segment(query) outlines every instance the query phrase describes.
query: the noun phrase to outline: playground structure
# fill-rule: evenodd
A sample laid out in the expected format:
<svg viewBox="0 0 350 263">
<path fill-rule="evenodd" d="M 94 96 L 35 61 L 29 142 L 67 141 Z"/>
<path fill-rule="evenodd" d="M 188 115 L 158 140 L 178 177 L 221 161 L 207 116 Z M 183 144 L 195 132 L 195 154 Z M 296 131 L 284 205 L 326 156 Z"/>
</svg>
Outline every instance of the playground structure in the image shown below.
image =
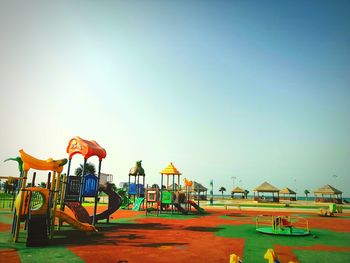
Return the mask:
<svg viewBox="0 0 350 263">
<path fill-rule="evenodd" d="M 48 234 L 52 239 L 54 229 L 56 210 L 57 204 L 62 170 L 64 165 L 67 163 L 67 159 L 54 160 L 50 158 L 46 160 L 39 160 L 21 150 L 20 151 L 20 157 L 23 163 L 22 167 L 23 169 L 21 189 L 16 199 L 14 219 L 13 220 L 12 233 L 13 241 L 17 242 L 18 240 L 21 222 L 26 221 L 27 229 L 27 245 L 42 245 L 46 243 L 48 239 Z M 43 192 L 43 188 L 35 188 L 37 187 L 26 188 L 28 173 L 30 169 L 49 171 L 53 172 L 51 184 L 47 185 L 48 189 Z M 32 198 L 36 196 L 40 196 L 38 203 L 33 202 L 34 200 L 38 200 L 38 198 Z M 40 193 L 39 195 L 34 193 Z"/>
<path fill-rule="evenodd" d="M 160 200 L 159 213 L 166 210 L 170 207 L 172 215 L 173 213 L 175 208 L 183 214 L 186 214 L 187 212 L 184 206 L 184 202 L 183 195 L 180 196 L 180 192 L 177 196 L 177 198 L 175 201 L 176 195 L 175 197 L 175 192 L 180 191 L 180 176 L 181 174 L 173 164 L 174 163 L 170 163 L 166 168 L 161 171 L 161 177 Z M 165 190 L 163 187 L 163 178 L 165 174 L 167 177 Z M 169 176 L 172 176 L 172 182 L 171 189 L 169 186 Z M 175 185 L 175 176 L 177 176 L 177 188 Z"/>
<path fill-rule="evenodd" d="M 129 201 L 130 199 L 133 204 L 133 210 L 140 210 L 142 204 L 142 208 L 144 205 L 144 199 L 145 195 L 144 191 L 145 185 L 145 172 L 141 164 L 142 160 L 139 161 L 136 161 L 136 164 L 130 169 L 128 177 L 128 195 Z M 140 183 L 140 177 L 142 177 L 142 183 Z M 133 177 L 133 182 L 131 182 Z"/>
<path fill-rule="evenodd" d="M 269 248 L 265 253 L 264 255 L 264 259 L 267 260 L 267 263 L 280 263 L 280 261 L 277 254 L 276 254 L 274 250 Z M 235 254 L 231 254 L 230 257 L 230 263 L 242 263 L 242 261 L 239 256 Z M 294 261 L 288 261 L 288 263 L 294 263 Z"/>
<path fill-rule="evenodd" d="M 242 262 L 239 256 L 235 254 L 231 254 L 230 257 L 230 261 L 228 262 L 233 263 L 242 263 Z"/>
<path fill-rule="evenodd" d="M 267 263 L 280 263 L 280 261 L 277 255 L 273 249 L 267 249 L 266 253 L 264 255 L 264 259 L 268 260 L 267 261 Z M 288 261 L 288 263 L 294 263 L 294 261 Z"/>
<path fill-rule="evenodd" d="M 329 204 L 328 208 L 324 209 L 325 208 L 320 208 L 318 215 L 321 216 L 331 217 L 335 216 L 336 213 L 342 213 L 342 206 L 334 203 L 330 204 Z"/>
<path fill-rule="evenodd" d="M 308 222 L 305 218 L 300 217 L 282 216 L 261 215 L 256 217 L 256 231 L 260 233 L 267 234 L 275 235 L 294 236 L 303 236 L 310 235 L 309 227 Z"/>
<path fill-rule="evenodd" d="M 182 214 L 186 214 L 191 211 L 191 207 L 193 207 L 200 213 L 204 213 L 204 209 L 199 206 L 199 199 L 197 204 L 193 201 L 190 198 L 189 190 L 192 185 L 192 182 L 186 179 L 184 180 L 186 188 L 181 190 L 180 179 L 181 174 L 173 164 L 174 163 L 170 163 L 166 168 L 161 171 L 161 189 L 156 189 L 152 188 L 147 190 L 146 199 L 146 213 L 153 211 L 157 211 L 157 214 L 170 211 L 171 211 L 172 215 L 176 210 Z M 165 174 L 166 176 L 166 184 L 163 188 L 164 178 Z M 172 181 L 172 185 L 169 186 L 170 179 Z M 177 177 L 177 183 L 175 183 L 175 177 Z"/>
<path fill-rule="evenodd" d="M 46 160 L 41 160 L 34 157 L 21 150 L 19 157 L 6 159 L 17 161 L 19 165 L 20 177 L 14 177 L 2 176 L 0 179 L 7 179 L 8 182 L 20 182 L 20 190 L 15 201 L 15 208 L 12 227 L 12 237 L 14 242 L 18 241 L 21 223 L 25 222 L 25 229 L 27 232 L 27 246 L 42 246 L 47 244 L 49 239 L 53 238 L 55 227 L 55 219 L 58 218 L 58 229 L 62 226 L 63 221 L 80 230 L 88 232 L 97 232 L 94 226 L 98 220 L 109 219 L 109 216 L 119 208 L 122 202 L 121 198 L 117 193 L 112 190 L 112 185 L 107 181 L 110 181 L 109 175 L 103 174 L 101 178 L 101 165 L 102 159 L 106 157 L 106 151 L 94 141 L 85 141 L 78 136 L 70 140 L 67 149 L 67 153 L 69 153 L 68 172 L 69 173 L 72 156 L 78 153 L 84 155 L 83 173 L 81 178 L 78 178 L 62 174 L 63 168 L 67 161 L 67 159 L 54 160 L 50 158 Z M 26 187 L 29 171 L 30 169 L 44 171 L 49 171 L 46 188 L 40 187 L 35 187 L 35 182 L 36 172 L 33 173 L 31 187 Z M 84 173 L 84 168 L 88 158 L 96 155 L 99 159 L 98 176 Z M 108 208 L 100 214 L 96 214 L 99 190 L 104 192 L 109 196 Z M 94 211 L 92 217 L 81 204 L 83 197 L 94 197 Z M 76 218 L 72 217 L 65 212 L 65 207 L 70 208 Z M 59 209 L 56 208 L 59 203 Z"/>
<path fill-rule="evenodd" d="M 106 219 L 109 223 L 109 216 L 117 210 L 118 210 L 122 202 L 122 198 L 117 193 L 112 190 L 111 186 L 108 182 L 108 176 L 101 181 L 101 169 L 102 161 L 106 156 L 106 151 L 95 141 L 91 141 L 85 140 L 79 137 L 74 137 L 69 142 L 66 150 L 69 155 L 68 168 L 67 175 L 68 173 L 68 180 L 66 180 L 62 189 L 60 210 L 63 212 L 66 206 L 72 210 L 77 220 L 83 223 L 90 223 L 94 226 L 98 220 L 102 220 Z M 71 163 L 73 156 L 80 153 L 84 158 L 84 160 L 81 178 L 74 176 L 69 176 Z M 97 210 L 98 196 L 98 190 L 104 191 L 109 196 L 108 208 L 100 214 L 96 214 Z M 85 174 L 85 168 L 88 159 L 93 156 L 97 156 L 99 160 L 98 173 L 97 177 L 92 174 Z M 82 205 L 83 197 L 94 197 L 94 211 L 91 217 Z M 104 184 L 100 182 L 104 180 Z"/>
<path fill-rule="evenodd" d="M 276 254 L 273 249 L 267 249 L 266 253 L 264 255 L 264 259 L 266 259 L 268 263 L 280 263 L 280 262 L 277 255 Z"/>
</svg>

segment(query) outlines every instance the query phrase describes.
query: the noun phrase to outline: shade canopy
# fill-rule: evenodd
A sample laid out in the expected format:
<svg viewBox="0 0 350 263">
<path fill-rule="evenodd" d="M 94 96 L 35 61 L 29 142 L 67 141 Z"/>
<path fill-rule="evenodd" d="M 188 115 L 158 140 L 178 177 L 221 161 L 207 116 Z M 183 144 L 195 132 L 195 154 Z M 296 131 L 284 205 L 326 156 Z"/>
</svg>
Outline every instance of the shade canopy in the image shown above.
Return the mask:
<svg viewBox="0 0 350 263">
<path fill-rule="evenodd" d="M 69 155 L 69 159 L 73 159 L 71 158 L 76 154 L 80 154 L 84 156 L 84 159 L 88 159 L 92 156 L 96 156 L 101 160 L 105 158 L 106 157 L 106 153 L 105 149 L 100 146 L 97 142 L 93 140 L 91 141 L 85 140 L 77 136 L 78 137 L 75 137 L 70 140 L 68 145 L 66 151 Z"/>
<path fill-rule="evenodd" d="M 263 192 L 279 192 L 280 190 L 274 186 L 268 183 L 269 182 L 265 182 L 263 183 L 259 186 L 254 189 L 254 191 Z"/>
<path fill-rule="evenodd" d="M 295 195 L 296 193 L 296 192 L 292 190 L 287 187 L 285 189 L 284 187 L 281 191 L 280 189 L 280 194 L 287 194 L 291 195 L 291 194 Z"/>
<path fill-rule="evenodd" d="M 244 194 L 245 192 L 246 191 L 241 188 L 237 186 L 238 187 L 236 187 L 230 192 L 233 193 L 240 193 Z"/>
<path fill-rule="evenodd" d="M 181 174 L 173 164 L 172 161 L 167 167 L 160 172 L 161 174 L 170 175 L 181 175 Z"/>
<path fill-rule="evenodd" d="M 338 195 L 342 194 L 342 191 L 339 190 L 327 184 L 327 185 L 321 187 L 315 190 L 314 189 L 314 194 L 332 195 Z"/>
<path fill-rule="evenodd" d="M 191 192 L 204 192 L 208 190 L 208 189 L 201 184 L 195 181 L 193 181 L 193 183 L 190 189 Z"/>
</svg>

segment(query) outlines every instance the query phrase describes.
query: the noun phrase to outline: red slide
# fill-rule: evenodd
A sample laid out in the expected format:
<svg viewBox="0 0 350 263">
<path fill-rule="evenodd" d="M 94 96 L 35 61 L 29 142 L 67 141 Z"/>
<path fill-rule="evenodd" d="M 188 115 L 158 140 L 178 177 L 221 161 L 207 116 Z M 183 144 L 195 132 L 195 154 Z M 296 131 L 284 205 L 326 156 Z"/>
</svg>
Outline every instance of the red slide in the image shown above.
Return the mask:
<svg viewBox="0 0 350 263">
<path fill-rule="evenodd" d="M 77 220 L 83 223 L 87 223 L 90 224 L 91 222 L 90 217 L 86 209 L 78 202 L 65 202 L 65 205 L 72 211 L 74 215 Z"/>
<path fill-rule="evenodd" d="M 107 219 L 109 216 L 119 209 L 122 203 L 122 199 L 117 193 L 113 191 L 111 186 L 109 183 L 106 188 L 102 190 L 108 195 L 108 209 L 107 209 L 101 213 L 96 215 L 95 218 L 96 222 L 99 220 Z M 77 220 L 83 223 L 88 223 L 88 224 L 92 223 L 93 218 L 94 217 L 89 215 L 85 208 L 78 202 L 65 202 L 66 206 L 71 209 L 75 216 Z"/>
<path fill-rule="evenodd" d="M 107 184 L 107 187 L 102 191 L 105 192 L 108 196 L 108 209 L 99 214 L 98 213 L 95 217 L 96 222 L 100 220 L 103 220 L 109 218 L 109 216 L 119 209 L 122 203 L 122 198 L 117 193 L 112 190 L 111 184 Z M 93 218 L 91 215 L 90 217 L 91 223 L 93 219 Z"/>
</svg>

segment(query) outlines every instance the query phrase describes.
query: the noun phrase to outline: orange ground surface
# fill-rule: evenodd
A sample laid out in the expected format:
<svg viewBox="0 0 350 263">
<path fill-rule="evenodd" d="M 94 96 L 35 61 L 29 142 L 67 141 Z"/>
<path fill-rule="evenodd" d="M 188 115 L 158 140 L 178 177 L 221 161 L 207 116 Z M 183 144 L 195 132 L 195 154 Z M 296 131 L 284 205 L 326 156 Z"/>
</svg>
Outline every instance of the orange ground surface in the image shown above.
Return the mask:
<svg viewBox="0 0 350 263">
<path fill-rule="evenodd" d="M 244 247 L 244 239 L 240 238 L 231 239 L 215 236 L 215 233 L 210 232 L 210 228 L 214 228 L 220 225 L 232 224 L 230 225 L 251 224 L 253 229 L 255 227 L 253 218 L 265 212 L 259 211 L 245 211 L 233 210 L 209 210 L 211 215 L 183 220 L 150 217 L 133 219 L 138 224 L 121 224 L 116 226 L 114 231 L 107 230 L 104 234 L 104 242 L 88 246 L 86 244 L 69 246 L 69 249 L 88 263 L 107 262 L 140 262 L 140 258 L 144 262 L 228 262 L 229 255 L 234 252 L 242 258 Z M 346 219 L 337 219 L 337 224 L 330 218 L 313 217 L 308 218 L 310 226 L 317 228 L 341 232 L 350 232 L 350 220 Z M 294 247 L 282 246 L 276 246 L 275 250 L 280 256 L 281 261 L 284 262 L 289 259 L 297 260 L 292 251 Z M 115 219 L 132 218 L 139 214 L 144 215 L 144 212 L 138 212 L 127 210 L 117 211 L 112 217 Z M 219 217 L 232 213 L 245 215 L 238 220 L 227 220 Z M 283 215 L 289 215 L 285 212 L 273 212 L 269 211 L 268 214 Z M 314 248 L 320 250 L 326 249 L 321 246 Z"/>
</svg>

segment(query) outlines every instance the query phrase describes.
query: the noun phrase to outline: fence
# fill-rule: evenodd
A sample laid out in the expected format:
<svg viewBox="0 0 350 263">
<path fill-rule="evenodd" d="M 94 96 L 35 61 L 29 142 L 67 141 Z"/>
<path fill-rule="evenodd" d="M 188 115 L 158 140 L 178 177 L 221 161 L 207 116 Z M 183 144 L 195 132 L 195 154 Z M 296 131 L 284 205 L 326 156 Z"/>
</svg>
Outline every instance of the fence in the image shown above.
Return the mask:
<svg viewBox="0 0 350 263">
<path fill-rule="evenodd" d="M 14 200 L 15 196 L 13 194 L 1 193 L 0 194 L 0 209 L 10 209 L 12 210 L 14 206 Z"/>
</svg>

